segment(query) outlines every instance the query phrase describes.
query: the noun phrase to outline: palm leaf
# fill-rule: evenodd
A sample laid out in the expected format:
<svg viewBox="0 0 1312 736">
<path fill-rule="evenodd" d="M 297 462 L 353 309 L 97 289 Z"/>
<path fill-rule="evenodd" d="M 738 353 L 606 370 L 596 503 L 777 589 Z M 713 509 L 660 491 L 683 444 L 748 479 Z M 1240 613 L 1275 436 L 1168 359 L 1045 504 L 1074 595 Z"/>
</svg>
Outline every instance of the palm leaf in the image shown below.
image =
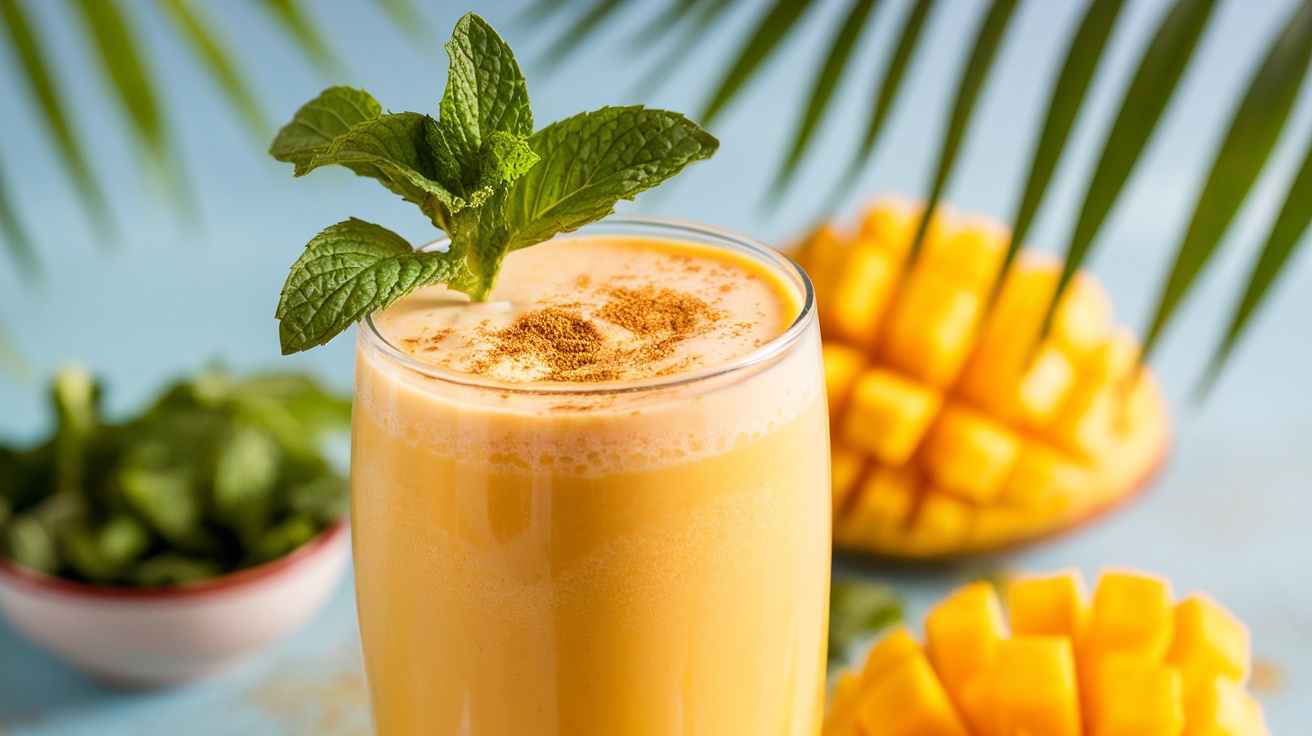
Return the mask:
<svg viewBox="0 0 1312 736">
<path fill-rule="evenodd" d="M 68 121 L 69 117 L 57 92 L 49 70 L 50 65 L 32 29 L 32 24 L 23 5 L 17 0 L 0 0 L 0 24 L 6 32 L 11 46 L 24 70 L 29 89 L 36 98 L 44 118 L 44 127 L 53 137 L 66 169 L 71 176 L 82 200 L 99 225 L 109 227 L 111 221 L 107 203 Z"/>
<path fill-rule="evenodd" d="M 139 52 L 139 44 L 130 32 L 116 3 L 99 0 L 73 0 L 75 6 L 80 10 L 86 27 L 99 52 L 99 57 L 138 136 L 158 163 L 162 165 L 167 162 L 167 147 L 164 124 L 153 86 L 148 77 Z"/>
<path fill-rule="evenodd" d="M 264 5 L 302 50 L 319 68 L 323 73 L 333 76 L 341 76 L 342 67 L 327 44 L 316 29 L 297 0 L 264 0 Z"/>
<path fill-rule="evenodd" d="M 1219 150 L 1162 293 L 1142 350 L 1143 360 L 1150 356 L 1166 326 L 1196 281 L 1197 277 L 1213 256 L 1221 239 L 1265 164 L 1283 127 L 1312 61 L 1312 0 L 1304 0 L 1269 50 L 1267 57 L 1254 77 Z"/>
<path fill-rule="evenodd" d="M 932 187 L 908 255 L 908 268 L 916 261 L 932 216 L 954 167 L 964 133 L 971 117 L 981 89 L 994 60 L 997 48 L 1014 14 L 1017 0 L 993 0 L 982 23 L 961 78 L 951 117 L 940 148 L 940 156 Z"/>
<path fill-rule="evenodd" d="M 536 0 L 521 12 L 516 20 L 519 24 L 528 26 L 537 24 L 554 13 L 558 12 L 568 4 L 571 0 Z"/>
<path fill-rule="evenodd" d="M 1172 96 L 1215 4 L 1215 0 L 1178 0 L 1161 22 L 1140 63 L 1128 88 L 1106 141 L 1099 161 L 1088 187 L 1066 255 L 1061 275 L 1044 318 L 1041 336 L 1047 336 L 1057 308 L 1072 278 L 1089 254 L 1093 241 L 1133 170 L 1167 103 Z"/>
<path fill-rule="evenodd" d="M 17 265 L 30 276 L 40 272 L 40 263 L 30 238 L 10 203 L 8 191 L 5 184 L 4 177 L 0 174 L 0 236 Z"/>
<path fill-rule="evenodd" d="M 1090 82 L 1098 66 L 1108 39 L 1123 6 L 1123 0 L 1093 0 L 1073 38 L 1061 71 L 1055 82 L 1043 129 L 1039 138 L 1014 223 L 1011 238 L 991 294 L 990 303 L 995 299 L 1022 245 L 1035 216 L 1046 195 L 1051 177 L 1064 151 L 1069 134 L 1086 98 Z"/>
<path fill-rule="evenodd" d="M 1282 273 L 1285 266 L 1296 250 L 1306 241 L 1304 235 L 1312 221 L 1312 207 L 1307 206 L 1312 200 L 1312 138 L 1310 138 L 1302 165 L 1294 179 L 1281 210 L 1274 223 L 1259 257 L 1251 273 L 1244 293 L 1230 320 L 1229 326 L 1209 365 L 1207 372 L 1200 384 L 1198 395 L 1205 394 L 1220 374 L 1249 323 Z"/>
<path fill-rule="evenodd" d="M 675 0 L 662 11 L 658 16 L 647 23 L 630 37 L 626 46 L 638 51 L 646 49 L 667 34 L 669 28 L 689 18 L 694 10 L 706 0 Z"/>
<path fill-rule="evenodd" d="M 174 24 L 180 34 L 189 41 L 189 46 L 205 65 L 211 75 L 227 96 L 229 102 L 241 116 L 253 135 L 259 140 L 267 139 L 270 126 L 245 78 L 240 73 L 230 54 L 214 30 L 215 26 L 213 19 L 203 16 L 190 0 L 156 0 L 157 4 Z"/>
<path fill-rule="evenodd" d="M 838 180 L 828 199 L 830 209 L 855 181 L 874 151 L 888 113 L 897 97 L 910 60 L 918 46 L 925 25 L 925 21 L 933 7 L 935 0 L 917 0 L 904 22 L 897 44 L 880 83 L 879 92 L 870 114 L 865 136 L 856 155 L 852 158 L 847 170 Z"/>
<path fill-rule="evenodd" d="M 9 337 L 4 324 L 0 322 L 0 366 L 12 374 L 22 376 L 26 376 L 30 374 L 29 366 L 24 360 L 21 354 Z"/>
<path fill-rule="evenodd" d="M 842 23 L 838 25 L 834 37 L 828 46 L 831 50 L 820 69 L 807 106 L 798 124 L 793 144 L 772 186 L 772 196 L 776 199 L 783 194 L 787 184 L 800 162 L 811 140 L 816 126 L 823 117 L 857 40 L 868 18 L 879 0 L 853 0 L 850 10 Z"/>
<path fill-rule="evenodd" d="M 733 0 L 696 0 L 701 9 L 685 27 L 681 35 L 673 45 L 642 75 L 634 86 L 635 95 L 646 96 L 668 78 L 682 62 L 690 57 L 696 45 L 707 37 L 709 31 L 733 5 Z"/>
<path fill-rule="evenodd" d="M 430 28 L 409 0 L 375 0 L 395 23 L 414 38 L 421 38 L 430 34 Z"/>
<path fill-rule="evenodd" d="M 782 41 L 795 27 L 802 14 L 810 5 L 809 0 L 777 0 L 743 46 L 732 65 L 715 89 L 699 118 L 703 125 L 709 126 L 729 102 L 734 98 L 745 83 L 759 70 L 761 63 L 780 47 Z"/>
<path fill-rule="evenodd" d="M 583 46 L 583 42 L 624 4 L 627 0 L 596 0 L 593 5 L 562 33 L 543 55 L 544 72 L 549 72 L 560 64 L 574 51 Z"/>
</svg>

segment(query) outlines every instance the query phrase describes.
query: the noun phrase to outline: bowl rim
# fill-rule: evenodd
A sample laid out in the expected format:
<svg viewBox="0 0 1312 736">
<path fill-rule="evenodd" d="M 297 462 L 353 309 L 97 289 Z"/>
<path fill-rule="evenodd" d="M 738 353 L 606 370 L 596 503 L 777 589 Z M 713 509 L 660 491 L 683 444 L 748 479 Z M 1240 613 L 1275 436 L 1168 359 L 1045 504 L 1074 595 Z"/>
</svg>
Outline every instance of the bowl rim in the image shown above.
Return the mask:
<svg viewBox="0 0 1312 736">
<path fill-rule="evenodd" d="M 0 555 L 0 583 L 33 593 L 44 594 L 54 593 L 66 597 L 91 600 L 150 601 L 180 601 L 209 597 L 249 587 L 306 566 L 341 540 L 349 530 L 349 520 L 343 517 L 323 529 L 315 536 L 289 553 L 259 565 L 194 583 L 173 586 L 145 587 L 118 585 L 97 585 L 68 579 L 28 569 Z"/>
</svg>

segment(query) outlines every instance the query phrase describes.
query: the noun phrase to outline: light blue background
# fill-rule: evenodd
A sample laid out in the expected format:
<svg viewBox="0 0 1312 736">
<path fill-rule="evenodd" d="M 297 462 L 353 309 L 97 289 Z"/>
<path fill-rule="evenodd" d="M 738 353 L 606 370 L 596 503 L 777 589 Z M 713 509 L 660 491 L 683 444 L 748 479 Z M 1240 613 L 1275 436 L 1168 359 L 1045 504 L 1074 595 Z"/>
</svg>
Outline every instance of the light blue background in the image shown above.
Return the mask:
<svg viewBox="0 0 1312 736">
<path fill-rule="evenodd" d="M 310 235 L 349 214 L 381 222 L 419 243 L 435 234 L 413 207 L 344 172 L 323 172 L 296 182 L 226 110 L 207 79 L 143 0 L 132 1 L 134 15 L 149 19 L 150 45 L 165 103 L 199 202 L 199 224 L 169 214 L 156 183 L 133 162 L 128 134 L 110 111 L 79 27 L 63 3 L 34 1 L 43 29 L 59 40 L 58 70 L 82 134 L 95 144 L 93 163 L 112 200 L 120 231 L 107 248 L 97 243 L 34 120 L 23 108 L 0 107 L 0 147 L 8 183 L 43 250 L 46 277 L 30 283 L 0 258 L 0 316 L 38 377 L 67 361 L 85 362 L 106 379 L 115 412 L 135 408 L 165 380 L 217 360 L 240 369 L 276 367 L 311 369 L 345 390 L 351 377 L 350 338 L 295 358 L 279 358 L 273 310 L 286 269 Z M 1185 401 L 1312 131 L 1312 94 L 1304 94 L 1265 177 L 1184 319 L 1172 331 L 1157 364 L 1177 411 L 1178 443 L 1171 467 L 1145 498 L 1116 516 L 1061 540 L 963 568 L 889 569 L 843 560 L 839 573 L 890 577 L 908 594 L 913 618 L 973 569 L 1079 567 L 1089 574 L 1106 565 L 1133 565 L 1171 575 L 1181 593 L 1204 587 L 1253 626 L 1256 655 L 1279 682 L 1259 692 L 1275 734 L 1305 733 L 1312 716 L 1312 434 L 1308 316 L 1312 314 L 1312 260 L 1300 259 L 1206 405 Z M 234 674 L 175 692 L 117 694 L 82 681 L 0 623 L 0 734 L 359 734 L 366 728 L 350 591 L 345 586 L 326 613 L 305 631 Z M 841 99 L 783 208 L 767 209 L 760 202 L 828 41 L 828 29 L 847 4 L 823 2 L 788 46 L 713 130 L 724 141 L 720 153 L 663 190 L 622 208 L 713 223 L 781 245 L 806 228 L 862 129 L 866 97 L 909 0 L 887 0 L 868 36 L 860 72 L 845 79 Z M 1295 4 L 1294 0 L 1222 0 L 1191 69 L 1127 194 L 1104 230 L 1093 266 L 1115 296 L 1121 318 L 1141 329 L 1229 114 L 1268 41 Z M 255 2 L 206 2 L 240 50 L 272 120 L 279 123 L 330 81 L 365 86 L 391 109 L 434 112 L 446 77 L 440 43 L 468 3 L 419 1 L 432 32 L 420 42 L 403 35 L 367 0 L 306 2 L 346 63 L 347 77 L 328 80 L 301 61 Z M 960 209 L 1010 218 L 1065 40 L 1085 3 L 1074 0 L 1028 0 L 1022 8 L 984 95 L 949 194 Z M 925 52 L 916 59 L 876 160 L 861 183 L 860 192 L 924 192 L 961 55 L 967 50 L 983 0 L 953 0 L 931 21 Z M 665 4 L 635 2 L 608 40 L 590 43 L 551 76 L 534 71 L 561 23 L 516 24 L 520 1 L 473 3 L 509 40 L 526 66 L 538 124 L 601 105 L 639 102 L 631 88 L 653 57 L 630 58 L 625 41 Z M 1031 241 L 1051 247 L 1063 243 L 1126 77 L 1166 5 L 1165 0 L 1133 0 L 1111 43 L 1112 62 L 1097 78 L 1091 105 Z M 670 83 L 642 102 L 696 113 L 713 76 L 740 42 L 764 2 L 734 16 Z M 7 442 L 35 438 L 47 425 L 41 379 L 0 376 L 0 434 Z M 0 53 L 0 88 L 21 84 L 11 55 Z"/>
</svg>

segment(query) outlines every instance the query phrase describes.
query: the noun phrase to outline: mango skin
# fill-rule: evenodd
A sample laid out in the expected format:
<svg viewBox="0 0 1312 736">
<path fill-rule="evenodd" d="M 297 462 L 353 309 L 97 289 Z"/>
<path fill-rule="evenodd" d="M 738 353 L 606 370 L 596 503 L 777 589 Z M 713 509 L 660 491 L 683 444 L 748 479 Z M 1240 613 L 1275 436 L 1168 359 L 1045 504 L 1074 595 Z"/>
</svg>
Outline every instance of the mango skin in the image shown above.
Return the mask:
<svg viewBox="0 0 1312 736">
<path fill-rule="evenodd" d="M 984 218 L 958 216 L 942 208 L 934 214 L 915 265 L 906 263 L 921 209 L 913 204 L 886 198 L 871 205 L 855 230 L 825 224 L 796 248 L 795 257 L 813 279 L 822 331 L 831 426 L 835 546 L 846 551 L 898 558 L 952 557 L 995 550 L 1065 531 L 1132 498 L 1166 461 L 1171 433 L 1168 411 L 1151 371 L 1138 365 L 1138 344 L 1127 330 L 1113 325 L 1111 299 L 1091 275 L 1078 273 L 1055 313 L 1048 337 L 1038 340 L 1044 315 L 1061 271 L 1059 261 L 1023 252 L 994 293 L 1008 238 L 1005 228 Z"/>
<path fill-rule="evenodd" d="M 1006 610 L 991 583 L 965 585 L 928 614 L 924 646 L 905 625 L 895 628 L 873 646 L 860 673 L 842 674 L 823 728 L 825 736 L 1269 736 L 1258 701 L 1245 689 L 1250 666 L 1249 629 L 1212 599 L 1198 592 L 1177 603 L 1169 581 L 1139 571 L 1105 570 L 1090 602 L 1078 571 L 1023 577 L 1009 585 Z"/>
</svg>

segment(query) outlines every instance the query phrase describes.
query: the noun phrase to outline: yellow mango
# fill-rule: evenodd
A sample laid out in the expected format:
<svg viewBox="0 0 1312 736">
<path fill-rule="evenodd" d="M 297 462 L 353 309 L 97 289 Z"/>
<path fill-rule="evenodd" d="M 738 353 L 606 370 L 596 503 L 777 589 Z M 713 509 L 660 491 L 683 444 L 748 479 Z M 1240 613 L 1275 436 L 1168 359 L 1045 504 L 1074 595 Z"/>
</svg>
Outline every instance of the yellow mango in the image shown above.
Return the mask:
<svg viewBox="0 0 1312 736">
<path fill-rule="evenodd" d="M 1178 670 L 1145 657 L 1130 655 L 1113 655 L 1102 661 L 1099 672 L 1096 703 L 1090 711 L 1092 736 L 1181 736 L 1184 728 L 1183 688 Z"/>
<path fill-rule="evenodd" d="M 941 395 L 886 369 L 872 369 L 861 374 L 853 387 L 849 406 L 840 432 L 850 446 L 865 450 L 882 463 L 895 467 L 905 464 L 917 447 L 935 416 L 942 401 Z"/>
<path fill-rule="evenodd" d="M 1085 600 L 1084 581 L 1078 571 L 1070 570 L 1047 576 L 1027 576 L 1012 580 L 1007 589 L 1009 614 L 1013 636 L 1057 636 L 1075 642 L 1081 641 L 1088 624 L 1090 612 Z"/>
<path fill-rule="evenodd" d="M 936 484 L 948 492 L 979 504 L 992 504 L 997 498 L 1019 453 L 1020 441 L 1013 432 L 984 415 L 958 404 L 949 404 L 941 412 L 925 443 L 925 465 Z"/>
<path fill-rule="evenodd" d="M 988 703 L 985 707 L 987 722 L 980 730 L 990 736 L 1012 736 L 1025 733 L 1046 736 L 1081 736 L 1081 726 L 1079 702 L 1072 645 L 1068 638 L 1053 636 L 1015 636 L 998 643 L 995 661 L 986 678 Z"/>
<path fill-rule="evenodd" d="M 1249 632 L 1247 628 L 1211 598 L 1203 594 L 1193 594 L 1175 607 L 1175 631 L 1173 643 L 1167 655 L 1167 661 L 1180 669 L 1188 685 L 1200 683 L 1209 685 L 1219 675 L 1241 683 L 1247 679 L 1250 656 Z"/>
</svg>

